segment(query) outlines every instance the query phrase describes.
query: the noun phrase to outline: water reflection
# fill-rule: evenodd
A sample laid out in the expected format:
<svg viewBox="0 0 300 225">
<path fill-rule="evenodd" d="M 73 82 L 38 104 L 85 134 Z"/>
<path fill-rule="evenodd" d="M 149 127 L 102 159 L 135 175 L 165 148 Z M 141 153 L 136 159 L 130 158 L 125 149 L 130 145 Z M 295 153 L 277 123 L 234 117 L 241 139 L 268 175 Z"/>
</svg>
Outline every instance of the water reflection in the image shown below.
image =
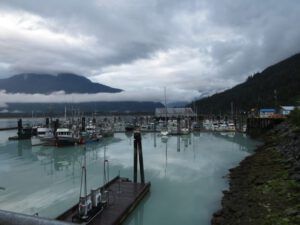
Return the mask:
<svg viewBox="0 0 300 225">
<path fill-rule="evenodd" d="M 128 217 L 126 222 L 135 225 L 144 225 L 144 210 L 145 206 L 150 198 L 151 198 L 151 193 L 149 193 L 140 203 L 138 208 L 134 211 L 134 214 Z"/>
<path fill-rule="evenodd" d="M 17 141 L 9 147 L 12 149 L 15 144 L 17 148 L 17 156 L 22 157 L 28 160 L 35 160 L 39 161 L 46 175 L 53 175 L 55 170 L 56 172 L 70 171 L 72 172 L 66 175 L 74 177 L 76 175 L 74 171 L 80 168 L 83 155 L 85 153 L 89 162 L 95 161 L 99 161 L 101 156 L 99 153 L 106 145 L 109 150 L 115 143 L 126 141 L 128 144 L 127 151 L 124 151 L 124 144 L 109 152 L 108 157 L 116 164 L 121 165 L 125 168 L 132 165 L 132 154 L 128 154 L 132 149 L 133 136 L 132 133 L 126 133 L 125 140 L 121 138 L 122 134 L 117 134 L 121 137 L 111 139 L 98 143 L 92 143 L 86 146 L 86 152 L 83 151 L 83 146 L 79 146 L 62 148 L 39 146 L 32 147 L 29 141 Z M 164 177 L 167 177 L 168 163 L 177 164 L 181 167 L 190 167 L 190 158 L 186 158 L 190 153 L 184 157 L 179 157 L 172 151 L 174 148 L 179 155 L 183 149 L 183 152 L 188 151 L 192 153 L 192 161 L 196 162 L 197 154 L 205 149 L 201 149 L 201 142 L 205 143 L 207 148 L 211 144 L 207 142 L 212 138 L 223 139 L 229 142 L 225 142 L 227 143 L 237 144 L 239 150 L 244 151 L 249 151 L 252 141 L 247 138 L 239 134 L 231 135 L 232 134 L 210 133 L 202 134 L 198 133 L 194 134 L 179 136 L 163 137 L 157 138 L 157 134 L 151 133 L 152 134 L 143 135 L 143 144 L 146 149 L 146 168 L 149 170 L 155 170 L 159 167 L 161 155 L 156 152 L 150 152 L 151 146 L 147 145 L 147 143 L 152 141 L 154 149 L 161 146 L 164 151 L 164 162 L 162 166 L 164 169 Z M 170 162 L 168 162 L 168 148 L 171 148 Z M 195 170 L 200 170 L 199 166 L 192 166 Z M 208 154 L 205 151 L 201 154 Z M 158 139 L 160 143 L 156 143 Z M 217 158 L 211 162 L 218 160 Z M 12 154 L 14 150 L 9 153 Z"/>
<path fill-rule="evenodd" d="M 255 143 L 255 145 L 259 145 L 259 142 L 254 142 L 249 138 L 248 138 L 246 134 L 242 134 L 234 132 L 215 132 L 211 134 L 215 135 L 214 136 L 228 141 L 234 143 L 238 144 L 240 149 L 240 150 L 245 151 L 249 151 L 249 148 L 251 151 L 251 148 L 248 147 L 252 145 Z"/>
<path fill-rule="evenodd" d="M 180 152 L 180 136 L 177 136 L 177 152 Z"/>
<path fill-rule="evenodd" d="M 154 133 L 146 133 L 142 138 L 145 172 L 146 180 L 150 180 L 152 184 L 150 197 L 141 204 L 126 224 L 143 225 L 157 224 L 162 221 L 166 224 L 208 224 L 212 212 L 216 209 L 222 191 L 226 186 L 226 182 L 221 177 L 226 174 L 228 169 L 234 166 L 254 148 L 255 144 L 246 137 L 237 134 L 233 137 L 210 133 L 199 133 L 182 136 L 171 136 L 167 138 L 163 138 Z M 131 179 L 133 168 L 133 138 L 132 133 L 117 133 L 114 138 L 106 139 L 102 142 L 86 145 L 86 151 L 83 151 L 84 146 L 78 146 L 62 148 L 39 146 L 32 147 L 28 141 L 8 142 L 0 146 L 0 186 L 6 189 L 0 191 L 0 208 L 31 214 L 38 212 L 41 216 L 54 217 L 75 203 L 78 199 L 79 191 L 81 166 L 84 155 L 86 156 L 88 185 L 89 189 L 102 185 L 104 181 L 103 162 L 107 159 L 109 163 L 108 171 L 111 177 L 120 174 Z M 172 218 L 165 219 L 165 215 L 172 215 Z M 185 193 L 194 193 L 191 197 Z M 189 206 L 183 208 L 179 205 Z M 186 221 L 188 217 L 192 221 Z"/>
</svg>

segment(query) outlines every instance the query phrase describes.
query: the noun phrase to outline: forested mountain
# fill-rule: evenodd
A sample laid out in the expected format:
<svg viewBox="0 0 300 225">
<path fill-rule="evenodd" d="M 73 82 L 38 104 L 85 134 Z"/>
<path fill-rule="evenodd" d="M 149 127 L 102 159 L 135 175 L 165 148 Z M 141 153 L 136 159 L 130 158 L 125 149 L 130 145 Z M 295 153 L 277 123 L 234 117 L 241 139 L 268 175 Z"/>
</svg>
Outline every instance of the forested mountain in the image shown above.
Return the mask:
<svg viewBox="0 0 300 225">
<path fill-rule="evenodd" d="M 6 90 L 7 93 L 25 93 L 32 94 L 36 93 L 47 94 L 57 91 L 65 91 L 65 93 L 98 93 L 102 92 L 109 93 L 115 93 L 120 92 L 123 90 L 114 88 L 104 85 L 97 83 L 92 82 L 88 79 L 82 76 L 74 74 L 67 73 L 63 73 L 56 75 L 28 73 L 24 74 L 20 74 L 4 79 L 0 79 L 0 90 Z"/>
<path fill-rule="evenodd" d="M 247 81 L 221 93 L 218 93 L 208 97 L 196 101 L 196 106 L 199 113 L 206 114 L 214 113 L 214 114 L 230 112 L 231 110 L 231 105 L 233 105 L 234 111 L 248 111 L 255 107 L 257 109 L 265 107 L 277 107 L 281 105 L 300 105 L 300 54 L 295 55 L 269 67 L 260 73 L 257 73 L 248 77 Z"/>
</svg>

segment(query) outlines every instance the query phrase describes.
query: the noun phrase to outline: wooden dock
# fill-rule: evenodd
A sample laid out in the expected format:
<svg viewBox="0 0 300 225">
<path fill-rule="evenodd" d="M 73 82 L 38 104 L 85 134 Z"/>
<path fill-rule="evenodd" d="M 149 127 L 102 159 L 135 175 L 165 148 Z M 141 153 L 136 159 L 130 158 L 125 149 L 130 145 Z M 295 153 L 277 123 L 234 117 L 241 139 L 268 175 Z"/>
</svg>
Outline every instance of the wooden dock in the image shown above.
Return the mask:
<svg viewBox="0 0 300 225">
<path fill-rule="evenodd" d="M 78 204 L 77 204 L 56 218 L 58 220 L 68 222 L 82 223 L 90 225 L 118 225 L 122 223 L 126 219 L 139 203 L 146 195 L 150 190 L 151 183 L 141 184 L 143 183 L 135 183 L 125 178 L 120 178 L 117 176 L 112 180 L 104 186 L 100 188 L 101 190 L 104 188 L 108 191 L 109 195 L 107 205 L 86 222 L 75 222 L 74 217 L 78 211 Z"/>
<path fill-rule="evenodd" d="M 0 131 L 13 130 L 15 130 L 19 128 L 17 127 L 7 127 L 5 128 L 0 128 Z"/>
</svg>

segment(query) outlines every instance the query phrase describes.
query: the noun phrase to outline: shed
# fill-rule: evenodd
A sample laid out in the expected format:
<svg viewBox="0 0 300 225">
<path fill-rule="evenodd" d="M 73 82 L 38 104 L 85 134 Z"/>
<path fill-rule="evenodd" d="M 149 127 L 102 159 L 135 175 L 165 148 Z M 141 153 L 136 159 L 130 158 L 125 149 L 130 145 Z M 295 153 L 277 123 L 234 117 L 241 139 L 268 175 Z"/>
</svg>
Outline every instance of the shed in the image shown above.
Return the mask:
<svg viewBox="0 0 300 225">
<path fill-rule="evenodd" d="M 272 108 L 262 108 L 264 109 L 260 109 L 260 114 L 259 112 L 260 118 L 267 118 L 273 116 L 275 114 L 276 110 Z"/>
<path fill-rule="evenodd" d="M 295 106 L 280 106 L 280 112 L 281 114 L 287 116 L 285 115 L 289 115 L 291 111 L 293 111 L 295 108 Z"/>
</svg>

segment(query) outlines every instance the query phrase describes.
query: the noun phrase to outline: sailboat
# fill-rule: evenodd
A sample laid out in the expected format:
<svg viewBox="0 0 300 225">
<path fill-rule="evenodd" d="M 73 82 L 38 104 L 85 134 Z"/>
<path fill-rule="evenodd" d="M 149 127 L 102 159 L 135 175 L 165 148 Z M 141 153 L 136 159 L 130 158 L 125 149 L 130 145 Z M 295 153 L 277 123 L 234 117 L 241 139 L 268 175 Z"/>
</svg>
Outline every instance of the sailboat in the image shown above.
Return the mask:
<svg viewBox="0 0 300 225">
<path fill-rule="evenodd" d="M 160 133 L 162 134 L 160 135 L 167 137 L 169 134 L 168 128 L 167 115 L 167 111 L 166 96 L 166 88 L 164 88 L 164 92 L 165 104 L 165 124 L 163 128 L 162 128 Z"/>
</svg>

